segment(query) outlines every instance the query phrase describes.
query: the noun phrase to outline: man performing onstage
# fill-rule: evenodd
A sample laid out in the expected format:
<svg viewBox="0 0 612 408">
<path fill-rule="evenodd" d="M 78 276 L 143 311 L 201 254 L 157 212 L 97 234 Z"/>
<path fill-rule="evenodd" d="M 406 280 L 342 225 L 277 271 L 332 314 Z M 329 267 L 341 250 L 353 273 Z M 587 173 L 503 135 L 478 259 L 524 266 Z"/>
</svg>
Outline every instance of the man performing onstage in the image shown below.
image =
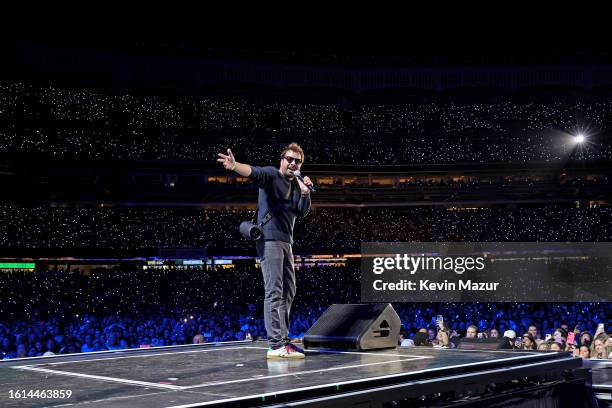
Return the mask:
<svg viewBox="0 0 612 408">
<path fill-rule="evenodd" d="M 261 260 L 265 291 L 264 308 L 264 317 L 269 346 L 267 358 L 305 358 L 304 352 L 291 343 L 288 335 L 290 324 L 290 311 L 296 288 L 296 282 L 292 249 L 294 224 L 296 216 L 305 217 L 311 207 L 310 188 L 314 183 L 307 177 L 303 177 L 303 181 L 296 175 L 304 161 L 303 149 L 297 143 L 292 143 L 283 149 L 280 159 L 280 165 L 278 169 L 272 166 L 260 167 L 237 162 L 230 149 L 227 149 L 227 155 L 220 153 L 217 161 L 222 163 L 224 168 L 235 172 L 244 177 L 248 177 L 258 185 L 259 189 L 257 217 L 257 224 L 261 224 L 268 211 L 272 217 L 263 225 L 263 237 L 256 242 L 257 253 Z"/>
</svg>

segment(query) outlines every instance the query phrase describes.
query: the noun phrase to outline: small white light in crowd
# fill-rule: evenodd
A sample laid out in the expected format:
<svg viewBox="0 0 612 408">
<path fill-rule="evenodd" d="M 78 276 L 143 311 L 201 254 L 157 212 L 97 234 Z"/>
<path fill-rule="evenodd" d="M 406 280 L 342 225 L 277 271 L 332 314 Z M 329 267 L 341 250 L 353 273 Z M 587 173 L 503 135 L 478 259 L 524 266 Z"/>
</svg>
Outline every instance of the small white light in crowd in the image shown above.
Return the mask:
<svg viewBox="0 0 612 408">
<path fill-rule="evenodd" d="M 583 134 L 579 134 L 575 136 L 574 139 L 576 143 L 583 143 L 585 140 L 585 136 Z"/>
</svg>

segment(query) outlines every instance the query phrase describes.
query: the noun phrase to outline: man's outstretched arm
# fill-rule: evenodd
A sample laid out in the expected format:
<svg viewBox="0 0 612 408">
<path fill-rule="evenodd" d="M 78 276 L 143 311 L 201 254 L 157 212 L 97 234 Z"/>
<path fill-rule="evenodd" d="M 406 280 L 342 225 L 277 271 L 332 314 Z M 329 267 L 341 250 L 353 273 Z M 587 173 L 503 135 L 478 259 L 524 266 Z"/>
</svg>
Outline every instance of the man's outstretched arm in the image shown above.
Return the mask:
<svg viewBox="0 0 612 408">
<path fill-rule="evenodd" d="M 225 169 L 233 171 L 244 177 L 250 177 L 252 172 L 251 166 L 247 164 L 237 162 L 235 159 L 233 154 L 229 148 L 227 150 L 227 155 L 218 152 L 219 159 L 218 157 L 217 161 L 222 163 Z"/>
</svg>

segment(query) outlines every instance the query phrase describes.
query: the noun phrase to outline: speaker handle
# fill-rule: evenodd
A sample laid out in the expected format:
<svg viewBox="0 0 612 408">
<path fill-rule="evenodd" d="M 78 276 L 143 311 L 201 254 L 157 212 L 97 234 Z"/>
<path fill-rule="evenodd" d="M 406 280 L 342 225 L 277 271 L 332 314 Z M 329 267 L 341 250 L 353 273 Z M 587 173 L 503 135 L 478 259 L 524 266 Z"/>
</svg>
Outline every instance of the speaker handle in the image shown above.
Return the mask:
<svg viewBox="0 0 612 408">
<path fill-rule="evenodd" d="M 378 334 L 380 335 L 376 337 L 388 337 L 391 330 L 389 329 L 391 328 L 381 328 L 378 330 L 373 330 L 373 333 Z"/>
</svg>

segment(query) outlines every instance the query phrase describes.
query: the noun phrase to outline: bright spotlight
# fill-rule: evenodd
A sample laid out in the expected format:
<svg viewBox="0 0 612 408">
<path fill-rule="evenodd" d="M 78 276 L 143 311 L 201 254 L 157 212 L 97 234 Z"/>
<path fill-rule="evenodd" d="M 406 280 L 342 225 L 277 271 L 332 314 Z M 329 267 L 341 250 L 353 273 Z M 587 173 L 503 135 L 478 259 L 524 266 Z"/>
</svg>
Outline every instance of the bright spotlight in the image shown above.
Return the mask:
<svg viewBox="0 0 612 408">
<path fill-rule="evenodd" d="M 577 143 L 583 143 L 585 140 L 585 136 L 581 134 L 579 134 L 574 137 L 574 141 Z"/>
</svg>

